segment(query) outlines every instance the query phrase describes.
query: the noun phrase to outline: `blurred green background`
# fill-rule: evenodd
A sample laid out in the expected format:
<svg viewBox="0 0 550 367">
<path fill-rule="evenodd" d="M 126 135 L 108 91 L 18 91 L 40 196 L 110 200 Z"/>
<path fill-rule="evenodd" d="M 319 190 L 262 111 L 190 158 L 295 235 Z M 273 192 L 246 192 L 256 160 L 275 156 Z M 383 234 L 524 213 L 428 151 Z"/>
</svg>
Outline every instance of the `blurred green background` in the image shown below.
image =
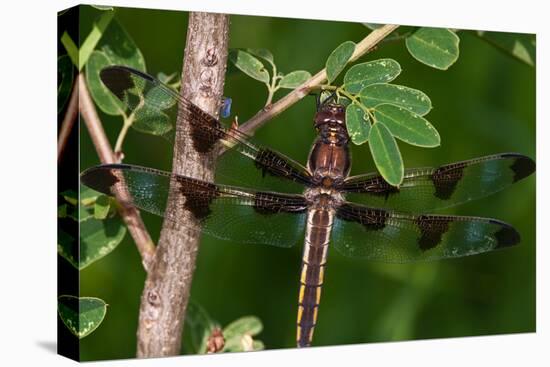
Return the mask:
<svg viewBox="0 0 550 367">
<path fill-rule="evenodd" d="M 335 251 L 330 251 L 313 346 L 527 332 L 535 332 L 535 177 L 531 177 L 502 192 L 448 212 L 498 218 L 514 225 L 521 232 L 522 242 L 518 247 L 471 257 L 437 262 L 400 265 L 375 263 L 345 258 Z M 426 116 L 440 132 L 442 145 L 434 149 L 422 149 L 399 143 L 406 168 L 437 165 L 500 152 L 516 151 L 535 158 L 535 69 L 511 58 L 469 32 L 460 31 L 460 59 L 447 71 L 438 71 L 419 63 L 408 54 L 402 41 L 383 44 L 361 61 L 390 57 L 400 62 L 403 71 L 395 82 L 422 90 L 431 97 L 434 109 Z M 257 315 L 262 321 L 265 329 L 258 337 L 270 349 L 294 347 L 301 245 L 289 250 L 219 241 L 205 236 L 202 241 L 192 288 L 192 298 L 203 306 L 212 317 L 224 325 L 244 315 Z M 131 237 L 127 234 L 124 241 L 109 255 L 82 271 L 80 295 L 100 297 L 109 304 L 107 317 L 96 331 L 81 341 L 81 360 L 135 358 L 138 311 L 145 273 Z M 314 73 L 323 68 L 325 60 L 335 47 L 346 40 L 359 41 L 368 33 L 362 24 L 337 22 L 232 15 L 229 47 L 270 49 L 281 72 L 302 69 Z M 144 54 L 149 74 L 181 72 L 186 33 L 187 12 L 118 8 L 115 17 L 129 33 Z M 311 124 L 316 100 L 308 96 L 259 130 L 256 135 L 258 140 L 304 163 L 315 134 Z M 125 162 L 170 170 L 172 149 L 164 140 L 131 130 L 125 142 Z M 263 106 L 267 93 L 264 86 L 240 73 L 234 73 L 225 82 L 225 94 L 233 98 L 232 111 L 244 122 Z M 375 170 L 367 145 L 353 147 L 353 174 Z M 81 170 L 99 163 L 86 129 L 81 128 Z M 99 113 L 113 145 L 122 120 Z M 100 11 L 82 6 L 81 31 L 85 36 Z M 160 230 L 161 219 L 142 212 L 147 227 L 156 241 Z M 279 91 L 275 99 L 287 92 Z"/>
</svg>

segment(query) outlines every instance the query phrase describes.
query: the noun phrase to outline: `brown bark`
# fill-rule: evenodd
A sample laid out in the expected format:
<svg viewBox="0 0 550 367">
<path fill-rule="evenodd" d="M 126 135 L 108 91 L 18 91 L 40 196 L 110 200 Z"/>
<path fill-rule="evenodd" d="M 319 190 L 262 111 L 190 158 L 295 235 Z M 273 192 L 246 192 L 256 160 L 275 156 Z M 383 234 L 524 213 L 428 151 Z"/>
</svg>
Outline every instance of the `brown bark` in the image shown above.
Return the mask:
<svg viewBox="0 0 550 367">
<path fill-rule="evenodd" d="M 141 358 L 175 355 L 179 354 L 185 313 L 189 297 L 199 241 L 199 225 L 195 223 L 191 214 L 184 209 L 181 195 L 177 195 L 171 187 L 168 201 L 167 212 L 180 223 L 186 223 L 187 228 L 179 226 L 173 221 L 164 221 L 155 256 L 142 293 L 137 338 L 137 356 Z M 229 24 L 229 16 L 221 14 L 190 13 L 185 50 L 181 89 L 181 95 L 212 115 L 217 115 L 223 91 L 227 55 Z M 185 131 L 189 128 L 183 113 L 178 113 L 177 123 L 172 172 L 208 181 L 213 181 L 214 164 L 215 160 L 213 155 L 205 156 L 197 153 L 185 138 Z"/>
<path fill-rule="evenodd" d="M 118 163 L 117 158 L 110 145 L 98 115 L 93 101 L 87 87 L 84 75 L 81 73 L 77 76 L 77 80 L 78 98 L 78 108 L 83 118 L 95 148 L 100 160 L 103 164 L 112 163 Z M 124 186 L 119 186 L 115 192 L 113 193 L 119 203 L 126 203 L 119 208 L 119 213 L 127 226 L 129 232 L 132 237 L 141 256 L 143 266 L 147 272 L 155 250 L 154 244 L 142 220 L 138 210 L 133 206 L 129 204 L 129 193 L 124 188 Z"/>
<path fill-rule="evenodd" d="M 57 160 L 59 164 L 59 162 L 66 146 L 71 132 L 73 128 L 78 112 L 78 86 L 75 80 L 72 90 L 68 106 L 65 115 L 63 119 L 58 137 L 57 154 Z"/>
</svg>

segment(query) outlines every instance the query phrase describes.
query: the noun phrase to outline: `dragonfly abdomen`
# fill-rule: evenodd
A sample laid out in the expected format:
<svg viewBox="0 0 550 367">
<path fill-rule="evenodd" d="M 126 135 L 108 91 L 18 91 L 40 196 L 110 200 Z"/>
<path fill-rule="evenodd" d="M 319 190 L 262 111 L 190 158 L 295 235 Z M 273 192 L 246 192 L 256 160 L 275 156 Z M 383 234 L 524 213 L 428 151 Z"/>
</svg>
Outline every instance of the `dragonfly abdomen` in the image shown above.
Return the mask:
<svg viewBox="0 0 550 367">
<path fill-rule="evenodd" d="M 327 253 L 334 215 L 333 211 L 322 209 L 311 209 L 308 213 L 308 217 L 304 248 L 302 262 L 298 308 L 297 327 L 297 347 L 304 347 L 310 346 L 313 337 L 313 333 L 316 323 L 325 268 Z"/>
</svg>

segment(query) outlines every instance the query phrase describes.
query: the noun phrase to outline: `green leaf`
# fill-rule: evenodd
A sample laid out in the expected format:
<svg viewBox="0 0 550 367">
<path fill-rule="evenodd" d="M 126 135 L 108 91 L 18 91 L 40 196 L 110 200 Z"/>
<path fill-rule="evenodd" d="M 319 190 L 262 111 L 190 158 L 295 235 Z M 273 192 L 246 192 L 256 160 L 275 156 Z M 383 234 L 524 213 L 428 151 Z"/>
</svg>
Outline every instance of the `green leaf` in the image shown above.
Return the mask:
<svg viewBox="0 0 550 367">
<path fill-rule="evenodd" d="M 63 55 L 58 58 L 58 89 L 57 93 L 58 105 L 58 113 L 60 113 L 68 100 L 70 96 L 72 90 L 74 78 L 74 72 L 73 65 L 69 56 L 67 55 Z"/>
<path fill-rule="evenodd" d="M 384 179 L 392 186 L 397 186 L 402 183 L 404 172 L 404 167 L 400 151 L 395 140 L 390 132 L 384 124 L 380 123 L 375 123 L 370 130 L 369 139 L 369 146 L 373 159 L 378 170 Z"/>
<path fill-rule="evenodd" d="M 486 41 L 528 65 L 535 66 L 536 58 L 536 34 L 507 33 L 501 32 L 477 31 L 477 35 Z"/>
<path fill-rule="evenodd" d="M 68 329 L 76 336 L 81 339 L 92 333 L 103 321 L 107 310 L 107 304 L 101 299 L 93 297 L 76 297 L 68 295 L 61 295 L 58 299 L 58 313 L 61 319 Z"/>
<path fill-rule="evenodd" d="M 374 114 L 377 123 L 382 123 L 388 128 L 392 135 L 409 144 L 424 147 L 435 147 L 440 145 L 440 136 L 436 129 L 424 118 L 412 112 L 405 108 L 389 104 L 384 104 L 376 106 Z"/>
<path fill-rule="evenodd" d="M 188 304 L 186 313 L 184 330 L 183 343 L 188 354 L 202 354 L 206 353 L 206 347 L 208 339 L 214 329 L 220 326 L 208 315 L 208 314 L 204 308 L 197 302 L 191 300 Z"/>
<path fill-rule="evenodd" d="M 424 28 L 419 29 L 406 39 L 406 46 L 409 52 L 414 58 L 423 63 L 436 69 L 447 70 L 451 65 L 455 63 L 459 56 L 459 37 L 453 32 L 444 28 Z"/>
<path fill-rule="evenodd" d="M 67 233 L 63 229 L 59 228 L 58 233 L 57 246 L 58 254 L 68 261 L 71 265 L 78 269 L 78 247 L 74 237 Z"/>
<path fill-rule="evenodd" d="M 284 88 L 293 89 L 299 86 L 309 79 L 311 78 L 311 74 L 306 71 L 299 70 L 288 73 L 284 76 L 280 81 L 278 85 L 280 88 Z"/>
<path fill-rule="evenodd" d="M 100 40 L 97 49 L 105 53 L 112 65 L 125 65 L 141 71 L 146 71 L 145 60 L 142 53 L 128 33 L 125 30 L 115 18 L 110 23 Z"/>
<path fill-rule="evenodd" d="M 259 49 L 249 49 L 251 48 L 244 50 L 247 52 L 253 55 L 261 58 L 267 61 L 272 65 L 274 65 L 274 58 L 272 54 L 269 50 L 261 48 Z"/>
<path fill-rule="evenodd" d="M 254 346 L 254 341 L 252 337 L 262 332 L 263 326 L 259 318 L 252 316 L 246 316 L 234 321 L 223 329 L 223 333 L 225 340 L 224 351 L 233 352 L 249 351 L 256 350 L 255 347 L 263 347 L 263 343 L 257 343 Z"/>
<path fill-rule="evenodd" d="M 81 204 L 86 205 L 90 205 L 94 203 L 98 196 L 102 195 L 101 193 L 90 188 L 80 183 L 79 188 L 80 196 L 80 200 Z"/>
<path fill-rule="evenodd" d="M 352 56 L 356 46 L 354 42 L 350 41 L 346 41 L 338 46 L 329 56 L 326 62 L 326 68 L 327 80 L 331 84 L 342 71 Z"/>
<path fill-rule="evenodd" d="M 264 83 L 269 84 L 270 77 L 268 72 L 264 67 L 263 63 L 249 53 L 242 50 L 236 49 L 231 49 L 229 52 L 229 59 L 237 68 L 250 77 Z"/>
<path fill-rule="evenodd" d="M 78 62 L 79 55 L 78 48 L 67 32 L 66 31 L 62 34 L 61 38 L 61 42 L 65 48 L 74 66 L 75 65 L 78 69 L 79 65 L 79 60 Z"/>
<path fill-rule="evenodd" d="M 388 59 L 386 58 L 367 62 L 354 65 L 349 69 L 345 75 L 344 80 L 345 89 L 350 93 L 357 93 L 366 86 L 377 83 L 387 83 L 395 79 L 401 73 L 401 68 L 398 62 L 392 59 Z"/>
<path fill-rule="evenodd" d="M 225 327 L 223 330 L 224 338 L 225 336 L 227 340 L 236 335 L 240 335 L 247 334 L 254 336 L 258 334 L 262 331 L 263 327 L 261 320 L 255 316 L 244 316 L 234 321 Z"/>
<path fill-rule="evenodd" d="M 362 102 L 366 107 L 371 108 L 381 104 L 388 103 L 401 106 L 421 116 L 426 114 L 432 109 L 431 101 L 428 96 L 421 91 L 404 86 L 392 84 L 372 84 L 362 89 L 359 93 Z"/>
<path fill-rule="evenodd" d="M 128 34 L 114 18 L 105 30 L 95 50 L 91 53 L 86 65 L 86 77 L 89 89 L 94 100 L 100 109 L 107 114 L 112 115 L 121 115 L 125 110 L 124 104 L 113 95 L 102 82 L 98 73 L 105 67 L 115 65 L 125 65 L 141 71 L 145 71 L 145 61 L 141 52 Z"/>
<path fill-rule="evenodd" d="M 66 190 L 60 193 L 60 194 L 64 199 L 66 201 L 71 204 L 71 205 L 76 206 L 78 202 L 78 195 L 75 191 L 71 190 Z"/>
<path fill-rule="evenodd" d="M 96 200 L 94 206 L 94 218 L 99 220 L 107 218 L 108 215 L 110 210 L 110 199 L 109 197 L 105 195 L 100 195 Z"/>
<path fill-rule="evenodd" d="M 58 218 L 65 218 L 69 215 L 67 213 L 68 209 L 68 205 L 66 203 L 59 206 L 58 207 Z"/>
<path fill-rule="evenodd" d="M 87 63 L 85 72 L 89 90 L 95 102 L 100 109 L 107 114 L 112 115 L 122 115 L 127 107 L 115 96 L 110 91 L 102 82 L 99 76 L 100 70 L 113 64 L 111 62 L 105 53 L 96 50 L 92 52 Z"/>
<path fill-rule="evenodd" d="M 105 220 L 100 220 L 92 218 L 80 223 L 80 255 L 79 270 L 81 270 L 110 253 L 118 246 L 123 239 L 126 233 L 126 228 L 123 224 L 119 215 Z"/>
<path fill-rule="evenodd" d="M 79 71 L 83 68 L 87 62 L 92 52 L 95 48 L 114 16 L 114 11 L 108 11 L 102 13 L 97 22 L 95 21 L 92 29 L 82 44 L 79 51 Z"/>
<path fill-rule="evenodd" d="M 362 109 L 354 103 L 351 104 L 346 107 L 346 125 L 348 133 L 353 143 L 357 145 L 360 145 L 366 142 L 368 138 L 371 126 L 369 120 L 365 118 L 363 109 Z"/>
</svg>

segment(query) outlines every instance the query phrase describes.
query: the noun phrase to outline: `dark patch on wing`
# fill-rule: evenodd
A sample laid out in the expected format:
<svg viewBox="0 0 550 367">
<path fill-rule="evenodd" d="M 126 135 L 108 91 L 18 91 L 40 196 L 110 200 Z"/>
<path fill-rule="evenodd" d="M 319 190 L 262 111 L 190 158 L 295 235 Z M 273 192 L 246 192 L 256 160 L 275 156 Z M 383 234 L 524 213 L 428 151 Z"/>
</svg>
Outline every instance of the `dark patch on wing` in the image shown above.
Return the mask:
<svg viewBox="0 0 550 367">
<path fill-rule="evenodd" d="M 513 246 L 520 242 L 520 234 L 511 226 L 503 222 L 495 220 L 490 220 L 491 223 L 496 224 L 503 227 L 495 233 L 494 236 L 497 240 L 497 244 L 496 248 L 503 248 Z"/>
<path fill-rule="evenodd" d="M 190 125 L 190 135 L 192 139 L 194 149 L 200 153 L 209 153 L 217 142 L 218 143 L 220 139 L 226 136 L 226 133 L 221 126 L 220 122 L 213 116 L 204 111 L 199 107 L 188 101 L 182 106 L 185 110 L 187 114 L 187 119 Z"/>
<path fill-rule="evenodd" d="M 255 159 L 255 166 L 262 171 L 262 175 L 264 178 L 266 174 L 270 174 L 274 176 L 285 177 L 308 186 L 311 184 L 309 176 L 305 176 L 302 172 L 294 167 L 283 157 L 277 153 L 271 150 L 263 148 L 258 153 Z"/>
<path fill-rule="evenodd" d="M 418 240 L 418 244 L 421 250 L 425 251 L 431 249 L 435 247 L 440 243 L 441 243 L 443 234 L 449 230 L 449 225 L 452 221 L 452 219 L 444 217 L 437 217 L 426 215 L 419 215 L 414 221 L 420 230 L 421 236 Z"/>
<path fill-rule="evenodd" d="M 254 209 L 257 213 L 268 215 L 283 212 L 292 212 L 296 213 L 306 211 L 307 205 L 304 197 L 298 196 L 292 196 L 267 192 L 256 192 L 254 198 Z"/>
<path fill-rule="evenodd" d="M 444 200 L 448 200 L 452 195 L 463 176 L 463 171 L 466 166 L 464 162 L 461 162 L 443 166 L 436 169 L 432 175 L 431 178 L 435 188 L 435 191 L 434 195 L 440 199 Z"/>
<path fill-rule="evenodd" d="M 397 194 L 401 191 L 399 188 L 391 185 L 384 180 L 381 176 L 377 176 L 373 177 L 365 178 L 355 180 L 353 179 L 348 181 L 344 181 L 342 185 L 338 185 L 336 188 L 345 192 L 356 193 L 365 193 L 370 194 L 374 196 L 383 196 L 387 202 L 390 195 Z"/>
<path fill-rule="evenodd" d="M 114 94 L 122 101 L 124 102 L 125 92 L 135 87 L 135 83 L 132 79 L 131 74 L 136 74 L 147 80 L 152 81 L 150 77 L 146 74 L 136 71 L 138 70 L 131 69 L 121 66 L 114 66 L 102 69 L 100 73 L 100 77 L 104 84 L 108 87 L 110 91 Z"/>
<path fill-rule="evenodd" d="M 508 154 L 503 154 L 503 158 L 504 157 L 516 158 L 510 167 L 514 173 L 514 183 L 530 175 L 535 171 L 536 165 L 534 161 L 530 158 L 522 155 L 517 154 L 507 153 Z"/>
<path fill-rule="evenodd" d="M 386 222 L 390 215 L 388 211 L 381 209 L 360 207 L 350 204 L 343 204 L 338 208 L 336 213 L 337 217 L 343 220 L 357 222 L 363 225 L 368 230 L 378 230 L 382 229 L 386 226 Z"/>
<path fill-rule="evenodd" d="M 111 196 L 111 189 L 114 185 L 120 181 L 118 177 L 113 173 L 112 169 L 123 169 L 129 167 L 125 165 L 112 164 L 107 167 L 101 166 L 92 167 L 86 170 L 81 174 L 80 179 L 83 184 L 95 190 L 103 193 Z"/>
<path fill-rule="evenodd" d="M 195 180 L 181 176 L 175 176 L 175 178 L 178 183 L 178 190 L 185 198 L 184 208 L 192 213 L 197 220 L 201 220 L 207 217 L 211 212 L 210 206 L 213 200 L 219 196 L 220 192 L 217 186 L 214 184 L 202 181 Z"/>
</svg>

